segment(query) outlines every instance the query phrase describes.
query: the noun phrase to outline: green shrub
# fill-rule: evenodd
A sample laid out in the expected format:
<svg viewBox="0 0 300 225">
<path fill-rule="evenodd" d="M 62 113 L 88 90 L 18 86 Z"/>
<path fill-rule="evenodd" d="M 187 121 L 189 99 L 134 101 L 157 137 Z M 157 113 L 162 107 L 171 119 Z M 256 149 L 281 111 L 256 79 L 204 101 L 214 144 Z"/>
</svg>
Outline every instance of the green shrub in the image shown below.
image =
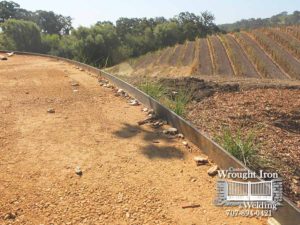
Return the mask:
<svg viewBox="0 0 300 225">
<path fill-rule="evenodd" d="M 41 47 L 41 36 L 39 27 L 34 23 L 29 21 L 18 20 L 12 19 L 10 19 L 5 21 L 5 22 L 1 24 L 1 28 L 3 32 L 3 36 L 2 38 L 4 47 L 9 50 L 29 51 L 32 52 L 39 52 Z"/>
<path fill-rule="evenodd" d="M 160 84 L 156 82 L 152 82 L 146 81 L 138 85 L 139 89 L 141 90 L 150 96 L 157 100 L 160 100 L 166 93 L 166 89 Z"/>
<path fill-rule="evenodd" d="M 189 102 L 191 99 L 191 92 L 180 89 L 175 95 L 175 96 L 168 101 L 167 106 L 178 115 L 181 116 L 183 116 L 186 112 L 186 107 Z"/>
<path fill-rule="evenodd" d="M 242 135 L 241 131 L 239 129 L 236 134 L 232 133 L 229 128 L 224 128 L 221 135 L 217 137 L 217 142 L 225 149 L 234 156 L 238 159 L 242 161 L 245 165 L 249 166 L 253 164 L 255 159 L 258 147 L 255 142 L 256 137 L 255 136 L 254 132 L 250 132 L 246 135 Z"/>
</svg>

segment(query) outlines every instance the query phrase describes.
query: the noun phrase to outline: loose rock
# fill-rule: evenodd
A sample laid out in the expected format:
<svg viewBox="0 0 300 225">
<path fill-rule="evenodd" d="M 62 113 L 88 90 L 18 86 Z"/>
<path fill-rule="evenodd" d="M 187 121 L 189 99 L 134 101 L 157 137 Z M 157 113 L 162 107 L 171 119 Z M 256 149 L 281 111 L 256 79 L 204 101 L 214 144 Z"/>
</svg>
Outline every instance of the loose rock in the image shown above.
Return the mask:
<svg viewBox="0 0 300 225">
<path fill-rule="evenodd" d="M 80 167 L 78 165 L 75 169 L 75 173 L 79 176 L 82 176 L 83 173 Z"/>
<path fill-rule="evenodd" d="M 55 110 L 52 108 L 50 108 L 46 111 L 49 113 L 55 113 Z"/>
<path fill-rule="evenodd" d="M 149 109 L 151 110 L 148 110 L 148 115 L 154 114 L 155 113 L 153 109 Z"/>
<path fill-rule="evenodd" d="M 0 60 L 7 60 L 7 57 L 0 55 Z"/>
<path fill-rule="evenodd" d="M 125 93 L 123 89 L 118 89 L 117 93 L 120 94 L 124 94 Z"/>
<path fill-rule="evenodd" d="M 79 83 L 75 82 L 73 82 L 72 81 L 71 86 L 79 86 Z"/>
<path fill-rule="evenodd" d="M 188 142 L 184 141 L 183 140 L 182 144 L 187 147 L 188 146 Z"/>
<path fill-rule="evenodd" d="M 8 57 L 10 57 L 14 55 L 14 52 L 9 52 L 11 53 L 6 53 Z"/>
<path fill-rule="evenodd" d="M 12 212 L 8 213 L 4 216 L 4 220 L 14 220 L 16 218 L 16 214 L 14 213 L 10 213 Z"/>
<path fill-rule="evenodd" d="M 129 103 L 129 105 L 134 106 L 138 106 L 140 104 L 135 98 L 133 101 L 132 99 Z"/>
<path fill-rule="evenodd" d="M 219 169 L 217 165 L 212 166 L 207 172 L 209 174 L 207 175 L 214 176 L 218 173 L 218 169 Z"/>
<path fill-rule="evenodd" d="M 177 137 L 181 139 L 184 139 L 184 135 L 182 133 L 178 133 L 180 134 L 177 134 Z"/>
<path fill-rule="evenodd" d="M 197 166 L 206 164 L 207 162 L 208 164 L 208 158 L 207 157 L 197 156 L 198 157 L 194 157 L 194 161 L 196 162 Z"/>
<path fill-rule="evenodd" d="M 162 126 L 162 123 L 158 121 L 155 122 L 151 124 L 153 125 L 150 125 L 154 128 L 158 128 Z"/>
<path fill-rule="evenodd" d="M 167 134 L 176 135 L 178 131 L 176 128 L 171 128 L 173 127 L 169 128 L 163 131 L 164 134 Z"/>
</svg>

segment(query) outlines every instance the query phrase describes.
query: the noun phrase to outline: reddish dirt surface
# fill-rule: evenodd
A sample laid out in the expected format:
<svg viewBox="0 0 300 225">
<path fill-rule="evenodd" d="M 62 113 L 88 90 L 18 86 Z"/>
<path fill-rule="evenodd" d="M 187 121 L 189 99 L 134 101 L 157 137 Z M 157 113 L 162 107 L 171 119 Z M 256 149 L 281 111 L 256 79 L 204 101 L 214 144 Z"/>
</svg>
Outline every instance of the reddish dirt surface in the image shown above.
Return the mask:
<svg viewBox="0 0 300 225">
<path fill-rule="evenodd" d="M 199 71 L 201 75 L 212 75 L 213 73 L 212 63 L 209 49 L 207 41 L 207 39 L 200 39 L 199 48 L 199 66 L 198 71 Z"/>
<path fill-rule="evenodd" d="M 180 65 L 180 58 L 183 54 L 185 47 L 184 45 L 179 45 L 177 46 L 176 46 L 174 51 L 170 57 L 169 60 L 169 64 L 172 66 L 176 66 Z"/>
<path fill-rule="evenodd" d="M 262 159 L 261 168 L 270 171 L 279 172 L 284 180 L 284 193 L 300 205 L 300 110 L 300 90 L 276 89 L 258 89 L 231 93 L 217 93 L 199 103 L 190 106 L 187 118 L 195 124 L 203 131 L 207 133 L 212 137 L 216 137 L 222 134 L 223 127 L 227 126 L 234 132 L 240 129 L 245 135 L 251 131 L 255 133 L 259 147 L 258 156 Z"/>
<path fill-rule="evenodd" d="M 146 126 L 138 127 L 136 122 L 147 117 L 141 110 L 142 106 L 129 106 L 125 99 L 115 96 L 111 89 L 99 87 L 96 79 L 66 63 L 41 57 L 15 56 L 6 61 L 0 61 L 0 152 L 1 156 L 0 167 L 0 224 L 155 224 L 266 224 L 262 219 L 230 218 L 225 215 L 225 209 L 216 207 L 212 204 L 215 194 L 215 179 L 207 175 L 208 166 L 196 167 L 192 157 L 200 154 L 192 144 L 190 149 L 195 153 L 189 153 L 186 147 L 177 139 L 169 139 L 162 135 L 161 131 Z M 182 204 L 198 203 L 200 207 L 192 209 L 182 209 Z M 81 177 L 75 174 L 75 166 L 80 166 L 83 172 Z M 46 112 L 51 106 L 56 111 L 53 115 Z M 8 213 L 14 214 L 15 218 L 6 218 Z M 78 82 L 79 86 L 71 86 L 71 82 Z"/>
<path fill-rule="evenodd" d="M 264 66 L 265 73 L 269 75 L 266 76 L 266 78 L 275 78 L 280 79 L 287 78 L 271 59 L 254 40 L 244 33 L 240 33 L 240 38 L 249 46 L 251 46 L 251 48 L 256 57 L 261 61 Z"/>
<path fill-rule="evenodd" d="M 183 66 L 187 66 L 192 64 L 195 56 L 195 42 L 187 42 L 184 54 L 182 60 L 182 64 Z"/>
<path fill-rule="evenodd" d="M 237 57 L 236 57 L 237 59 L 235 63 L 237 63 L 239 67 L 241 67 L 242 74 L 238 74 L 237 76 L 254 77 L 259 77 L 259 75 L 254 67 L 251 62 L 246 55 L 243 50 L 231 35 L 225 35 L 225 37 L 227 40 L 231 48 L 231 49 Z"/>
<path fill-rule="evenodd" d="M 217 71 L 214 72 L 218 75 L 231 76 L 235 75 L 234 74 L 231 65 L 224 47 L 223 45 L 217 36 L 210 36 L 209 39 L 210 37 L 211 44 L 214 52 L 216 68 Z"/>
</svg>

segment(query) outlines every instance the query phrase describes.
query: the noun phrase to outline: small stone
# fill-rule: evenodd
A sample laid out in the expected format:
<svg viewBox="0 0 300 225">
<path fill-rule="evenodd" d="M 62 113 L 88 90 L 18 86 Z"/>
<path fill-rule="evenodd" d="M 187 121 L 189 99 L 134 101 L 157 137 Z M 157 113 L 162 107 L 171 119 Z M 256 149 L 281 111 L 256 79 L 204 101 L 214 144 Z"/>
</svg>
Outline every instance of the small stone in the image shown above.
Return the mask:
<svg viewBox="0 0 300 225">
<path fill-rule="evenodd" d="M 10 213 L 12 212 L 8 213 L 4 216 L 4 220 L 14 220 L 16 218 L 16 214 L 14 213 Z"/>
<path fill-rule="evenodd" d="M 46 111 L 49 113 L 55 113 L 55 110 L 52 108 L 50 108 Z"/>
<path fill-rule="evenodd" d="M 149 113 L 148 118 L 153 119 L 157 118 L 156 117 L 156 115 L 154 114 L 150 114 Z"/>
<path fill-rule="evenodd" d="M 75 93 L 79 91 L 76 89 L 72 91 L 75 92 Z"/>
<path fill-rule="evenodd" d="M 180 134 L 177 134 L 177 137 L 181 139 L 184 139 L 184 135 L 182 133 L 178 133 Z"/>
<path fill-rule="evenodd" d="M 129 103 L 129 105 L 134 106 L 138 106 L 139 104 L 139 102 L 138 101 L 134 99 L 135 100 L 131 100 Z"/>
<path fill-rule="evenodd" d="M 81 68 L 78 70 L 83 71 L 85 70 Z"/>
<path fill-rule="evenodd" d="M 207 175 L 214 176 L 218 173 L 218 169 L 219 169 L 217 165 L 212 166 L 207 172 L 209 174 Z"/>
<path fill-rule="evenodd" d="M 194 157 L 194 161 L 196 162 L 197 166 L 206 164 L 207 162 L 208 164 L 208 158 L 207 157 L 197 156 L 198 157 Z"/>
<path fill-rule="evenodd" d="M 71 86 L 79 86 L 79 83 L 75 82 L 73 82 L 72 81 Z"/>
<path fill-rule="evenodd" d="M 8 57 L 10 57 L 14 55 L 16 53 L 12 52 L 9 52 L 11 53 L 6 53 Z"/>
<path fill-rule="evenodd" d="M 7 60 L 7 57 L 0 55 L 0 60 Z"/>
<path fill-rule="evenodd" d="M 126 212 L 126 217 L 129 218 L 130 218 L 130 213 L 128 212 Z"/>
<path fill-rule="evenodd" d="M 292 181 L 294 184 L 298 184 L 299 183 L 298 179 L 293 178 Z"/>
<path fill-rule="evenodd" d="M 121 193 L 119 193 L 117 199 L 117 203 L 122 203 L 123 199 L 123 194 Z"/>
<path fill-rule="evenodd" d="M 192 182 L 196 182 L 198 180 L 196 178 L 192 178 L 190 181 Z"/>
<path fill-rule="evenodd" d="M 153 114 L 155 113 L 153 109 L 149 109 L 151 110 L 148 110 L 148 115 Z"/>
<path fill-rule="evenodd" d="M 148 112 L 148 108 L 143 108 L 142 111 L 144 112 Z"/>
<path fill-rule="evenodd" d="M 188 142 L 184 141 L 181 143 L 185 146 L 188 146 Z"/>
<path fill-rule="evenodd" d="M 125 93 L 123 89 L 118 89 L 117 93 L 120 94 L 124 94 Z"/>
<path fill-rule="evenodd" d="M 79 176 L 83 176 L 81 175 L 83 174 L 81 169 L 78 165 L 75 169 L 75 173 Z"/>
<path fill-rule="evenodd" d="M 154 122 L 152 125 L 153 128 L 159 128 L 161 126 L 160 122 L 156 121 L 158 122 Z"/>
<path fill-rule="evenodd" d="M 173 127 L 169 128 L 163 131 L 164 134 L 167 134 L 176 135 L 178 131 L 176 128 L 171 128 Z"/>
<path fill-rule="evenodd" d="M 138 125 L 140 126 L 145 124 L 151 122 L 151 118 L 148 118 L 141 121 L 138 121 Z"/>
</svg>

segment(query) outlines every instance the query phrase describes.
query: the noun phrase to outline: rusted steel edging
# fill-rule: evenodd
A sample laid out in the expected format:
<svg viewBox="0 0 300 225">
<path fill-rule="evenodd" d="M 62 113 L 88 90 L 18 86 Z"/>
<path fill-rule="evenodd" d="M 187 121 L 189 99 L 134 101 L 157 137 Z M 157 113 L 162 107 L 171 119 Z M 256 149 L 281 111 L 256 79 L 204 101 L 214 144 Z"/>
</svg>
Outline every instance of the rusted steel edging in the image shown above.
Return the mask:
<svg viewBox="0 0 300 225">
<path fill-rule="evenodd" d="M 121 88 L 146 106 L 153 109 L 158 117 L 167 121 L 171 125 L 175 127 L 190 141 L 195 145 L 221 168 L 228 169 L 229 167 L 249 169 L 241 162 L 231 155 L 224 149 L 190 123 L 170 110 L 154 99 L 130 84 L 111 74 L 91 66 L 72 60 L 64 58 L 48 55 L 34 53 L 20 52 L 14 52 L 20 55 L 29 55 L 46 57 L 68 62 L 74 65 L 79 66 L 87 71 L 95 73 L 107 79 L 119 88 Z M 283 225 L 298 225 L 300 220 L 300 210 L 288 199 L 284 196 L 282 204 L 284 206 L 277 208 L 279 209 L 272 214 L 274 218 Z M 4 53 L 9 51 L 0 51 Z"/>
</svg>

